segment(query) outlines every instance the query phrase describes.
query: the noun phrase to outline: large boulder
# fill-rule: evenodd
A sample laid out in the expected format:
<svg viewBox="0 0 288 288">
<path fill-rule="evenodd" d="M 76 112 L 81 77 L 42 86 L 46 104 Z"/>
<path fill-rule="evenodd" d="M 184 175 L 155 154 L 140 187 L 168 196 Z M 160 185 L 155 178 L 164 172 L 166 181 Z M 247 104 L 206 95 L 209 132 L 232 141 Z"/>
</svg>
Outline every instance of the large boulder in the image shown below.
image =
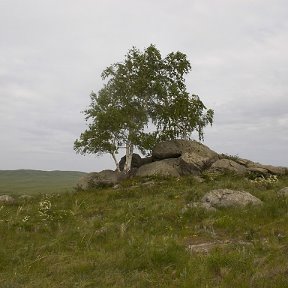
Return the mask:
<svg viewBox="0 0 288 288">
<path fill-rule="evenodd" d="M 196 141 L 190 140 L 168 140 L 170 141 L 161 142 L 157 144 L 156 145 L 152 151 L 152 155 L 153 161 L 156 161 L 169 158 L 177 158 L 186 153 L 190 154 L 193 153 L 205 158 L 212 158 L 218 155 L 217 153 L 206 146 Z"/>
<path fill-rule="evenodd" d="M 227 189 L 215 189 L 205 194 L 201 200 L 201 203 L 208 207 L 218 208 L 221 207 L 241 206 L 252 205 L 261 205 L 262 201 L 249 193 L 244 191 L 239 191 Z"/>
<path fill-rule="evenodd" d="M 180 166 L 179 159 L 165 159 L 165 160 L 153 162 L 142 166 L 137 170 L 136 175 L 137 176 L 141 177 L 150 176 L 157 176 L 155 175 L 162 176 L 166 176 L 179 177 L 180 175 Z"/>
<path fill-rule="evenodd" d="M 92 188 L 102 187 L 109 186 L 113 186 L 118 183 L 125 178 L 125 174 L 116 171 L 110 170 L 104 170 L 100 172 L 95 172 L 89 173 L 86 175 L 80 178 L 77 184 L 77 188 L 80 190 L 86 190 Z"/>
<path fill-rule="evenodd" d="M 217 160 L 219 158 L 216 156 L 212 156 L 211 158 L 211 155 L 207 156 L 203 156 L 200 154 L 193 152 L 184 152 L 179 159 L 180 159 L 181 173 L 183 175 L 188 175 L 190 174 L 194 175 L 198 175 L 202 173 L 201 172 L 211 166 L 213 162 Z"/>
<path fill-rule="evenodd" d="M 229 171 L 238 174 L 243 174 L 247 173 L 247 169 L 245 166 L 238 163 L 232 160 L 226 159 L 219 159 L 212 164 L 209 170 L 209 171 L 214 172 L 225 172 Z"/>
<path fill-rule="evenodd" d="M 141 156 L 135 153 L 133 153 L 132 156 L 131 166 L 132 170 L 134 168 L 139 168 L 142 164 L 142 160 Z M 124 169 L 125 164 L 126 160 L 126 155 L 122 157 L 119 163 L 119 167 L 120 171 L 123 171 Z"/>
</svg>

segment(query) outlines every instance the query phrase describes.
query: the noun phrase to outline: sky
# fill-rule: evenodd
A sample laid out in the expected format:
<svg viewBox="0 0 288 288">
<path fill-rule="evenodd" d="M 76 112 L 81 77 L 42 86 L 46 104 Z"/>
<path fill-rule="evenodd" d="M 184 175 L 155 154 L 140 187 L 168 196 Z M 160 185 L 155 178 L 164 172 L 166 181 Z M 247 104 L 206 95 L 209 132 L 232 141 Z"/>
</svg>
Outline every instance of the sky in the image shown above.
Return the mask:
<svg viewBox="0 0 288 288">
<path fill-rule="evenodd" d="M 135 46 L 142 51 L 151 44 L 156 45 L 163 57 L 172 52 L 180 51 L 186 54 L 192 65 L 192 71 L 186 78 L 188 91 L 199 96 L 206 106 L 215 110 L 214 125 L 204 130 L 205 136 L 204 144 L 219 153 L 234 155 L 265 164 L 288 167 L 288 0 L 105 0 L 0 0 L 0 169 L 76 170 L 89 172 L 115 168 L 110 156 L 80 155 L 73 150 L 73 143 L 87 127 L 82 112 L 90 103 L 89 95 L 92 90 L 97 92 L 104 84 L 100 76 L 101 72 L 109 65 L 123 60 L 128 50 Z"/>
</svg>

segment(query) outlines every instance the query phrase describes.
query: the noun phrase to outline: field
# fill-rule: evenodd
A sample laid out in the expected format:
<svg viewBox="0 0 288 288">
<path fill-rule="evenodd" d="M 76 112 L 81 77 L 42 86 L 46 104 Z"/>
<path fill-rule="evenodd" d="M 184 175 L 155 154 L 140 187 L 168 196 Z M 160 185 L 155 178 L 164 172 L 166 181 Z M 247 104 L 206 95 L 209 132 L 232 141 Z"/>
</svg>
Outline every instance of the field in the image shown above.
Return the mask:
<svg viewBox="0 0 288 288">
<path fill-rule="evenodd" d="M 34 194 L 55 193 L 69 191 L 74 187 L 78 179 L 86 173 L 81 172 L 69 171 L 51 171 L 29 170 L 0 170 L 0 194 L 18 195 L 25 194 Z"/>
<path fill-rule="evenodd" d="M 124 182 L 118 189 L 108 188 L 101 188 L 83 192 L 67 191 L 63 193 L 51 193 L 55 188 L 46 187 L 50 194 L 36 194 L 32 188 L 32 198 L 16 198 L 16 203 L 0 205 L 0 287 L 5 288 L 96 287 L 187 287 L 212 287 L 260 287 L 288 287 L 288 199 L 277 195 L 279 189 L 288 186 L 288 176 L 279 177 L 277 182 L 264 181 L 256 183 L 235 175 L 206 175 L 204 183 L 199 183 L 194 177 L 134 179 Z M 265 202 L 260 207 L 230 208 L 207 211 L 198 207 L 187 208 L 187 204 L 198 200 L 207 192 L 215 188 L 227 188 L 247 191 Z"/>
</svg>

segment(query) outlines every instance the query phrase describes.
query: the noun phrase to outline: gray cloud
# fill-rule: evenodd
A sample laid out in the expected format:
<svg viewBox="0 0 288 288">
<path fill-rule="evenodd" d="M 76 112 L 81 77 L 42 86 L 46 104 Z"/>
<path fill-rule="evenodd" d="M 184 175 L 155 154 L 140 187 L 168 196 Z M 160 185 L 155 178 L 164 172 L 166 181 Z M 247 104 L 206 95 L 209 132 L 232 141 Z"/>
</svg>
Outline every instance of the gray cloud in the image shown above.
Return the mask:
<svg viewBox="0 0 288 288">
<path fill-rule="evenodd" d="M 206 144 L 220 152 L 234 154 L 260 162 L 288 166 L 287 139 L 288 116 L 286 111 L 288 106 L 287 64 L 288 28 L 287 14 L 288 4 L 285 0 L 270 1 L 266 0 L 181 0 L 177 1 L 151 0 L 144 1 L 116 0 L 85 1 L 73 0 L 51 1 L 37 0 L 2 0 L 0 4 L 0 147 L 0 169 L 11 169 L 22 168 L 77 170 L 92 171 L 114 166 L 108 155 L 101 158 L 77 156 L 73 150 L 73 142 L 85 128 L 84 117 L 80 113 L 89 103 L 89 92 L 100 89 L 102 84 L 100 73 L 107 66 L 122 59 L 132 46 L 142 49 L 153 42 L 164 54 L 177 50 L 186 53 L 191 61 L 193 69 L 187 80 L 188 89 L 199 96 L 208 107 L 215 109 L 215 124 L 206 130 Z"/>
</svg>

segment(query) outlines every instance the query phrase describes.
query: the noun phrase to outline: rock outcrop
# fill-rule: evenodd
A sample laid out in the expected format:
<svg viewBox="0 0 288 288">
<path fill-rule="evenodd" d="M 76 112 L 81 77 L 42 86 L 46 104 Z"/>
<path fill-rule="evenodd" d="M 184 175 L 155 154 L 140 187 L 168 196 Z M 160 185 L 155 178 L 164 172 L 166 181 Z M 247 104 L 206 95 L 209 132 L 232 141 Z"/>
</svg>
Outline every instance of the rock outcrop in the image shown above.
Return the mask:
<svg viewBox="0 0 288 288">
<path fill-rule="evenodd" d="M 161 142 L 156 145 L 152 151 L 152 157 L 141 158 L 139 154 L 133 154 L 132 161 L 132 170 L 127 174 L 110 170 L 106 170 L 96 173 L 91 173 L 81 178 L 78 184 L 79 189 L 85 190 L 91 187 L 108 186 L 112 186 L 118 183 L 125 178 L 136 176 L 142 177 L 155 175 L 177 177 L 187 175 L 201 176 L 203 172 L 222 173 L 229 172 L 241 175 L 254 174 L 256 176 L 283 175 L 288 174 L 288 168 L 265 165 L 235 156 L 231 156 L 223 154 L 219 154 L 208 147 L 199 142 L 190 140 L 171 140 L 169 141 Z M 124 155 L 119 163 L 120 169 L 123 172 L 126 158 Z"/>
</svg>

